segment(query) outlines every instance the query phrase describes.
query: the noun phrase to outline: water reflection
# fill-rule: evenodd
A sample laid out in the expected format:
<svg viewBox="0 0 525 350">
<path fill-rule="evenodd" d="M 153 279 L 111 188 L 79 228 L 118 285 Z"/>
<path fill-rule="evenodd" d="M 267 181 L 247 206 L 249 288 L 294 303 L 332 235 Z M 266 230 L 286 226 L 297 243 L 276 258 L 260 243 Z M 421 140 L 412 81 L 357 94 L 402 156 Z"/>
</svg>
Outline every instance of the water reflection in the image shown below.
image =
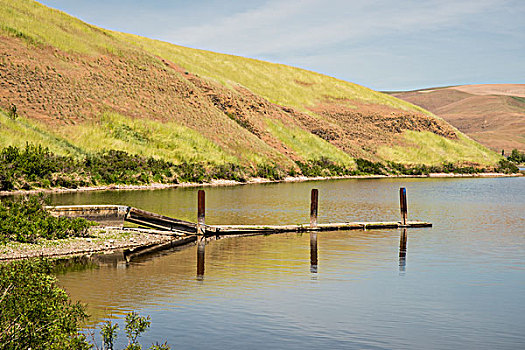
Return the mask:
<svg viewBox="0 0 525 350">
<path fill-rule="evenodd" d="M 399 271 L 403 273 L 405 272 L 406 268 L 406 260 L 407 240 L 407 230 L 408 229 L 404 228 L 401 233 L 400 239 L 399 254 Z"/>
<path fill-rule="evenodd" d="M 403 230 L 383 230 L 323 232 L 321 246 L 317 247 L 316 236 L 288 234 L 221 239 L 206 244 L 206 282 L 196 279 L 197 254 L 193 245 L 148 257 L 132 259 L 126 270 L 110 266 L 70 272 L 59 276 L 60 283 L 74 299 L 87 303 L 92 325 L 106 318 L 109 313 L 122 318 L 130 309 L 152 317 L 152 326 L 142 339 L 145 344 L 164 340 L 180 349 L 202 348 L 225 349 L 336 349 L 349 348 L 372 349 L 474 348 L 479 349 L 524 348 L 525 264 L 525 236 L 523 232 L 525 200 L 525 178 L 485 179 L 404 179 L 346 180 L 315 183 L 323 197 L 320 222 L 394 220 L 399 217 L 398 189 L 402 184 L 410 191 L 411 217 L 435 222 L 435 228 L 411 230 L 411 273 L 404 278 L 399 277 L 406 268 L 407 232 Z M 207 189 L 209 211 L 206 218 L 208 223 L 257 224 L 303 223 L 308 221 L 308 199 L 312 183 L 291 183 Z M 77 199 L 86 204 L 117 202 L 176 217 L 196 220 L 195 200 L 196 188 L 175 190 L 134 192 L 90 193 Z M 317 248 L 323 250 L 323 271 L 315 273 L 319 260 Z M 399 271 L 392 271 L 397 244 Z M 307 243 L 312 241 L 309 262 Z M 62 197 L 64 202 L 76 199 L 69 196 Z M 406 337 L 406 329 L 412 329 L 411 337 Z"/>
<path fill-rule="evenodd" d="M 318 260 L 317 239 L 317 233 L 313 232 L 311 233 L 310 234 L 310 269 L 311 273 L 317 273 L 318 271 Z"/>
<path fill-rule="evenodd" d="M 199 242 L 197 244 L 197 279 L 201 281 L 204 277 L 205 267 L 205 239 L 201 238 Z"/>
</svg>

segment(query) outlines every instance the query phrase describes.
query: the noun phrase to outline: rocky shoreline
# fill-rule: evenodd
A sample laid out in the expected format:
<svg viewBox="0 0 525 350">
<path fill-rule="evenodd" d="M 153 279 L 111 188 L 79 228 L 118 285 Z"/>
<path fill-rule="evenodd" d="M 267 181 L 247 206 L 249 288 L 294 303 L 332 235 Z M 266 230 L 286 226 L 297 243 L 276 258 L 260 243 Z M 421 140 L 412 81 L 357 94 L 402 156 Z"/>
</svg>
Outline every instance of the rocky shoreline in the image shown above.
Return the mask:
<svg viewBox="0 0 525 350">
<path fill-rule="evenodd" d="M 72 238 L 56 240 L 41 240 L 35 244 L 11 242 L 5 245 L 0 245 L 0 261 L 7 261 L 24 259 L 38 257 L 50 257 L 59 258 L 95 254 L 104 254 L 124 249 L 134 249 L 180 241 L 183 243 L 185 236 L 175 236 L 157 231 L 144 229 L 113 227 L 107 227 L 105 228 L 98 227 L 90 229 L 89 237 L 83 238 Z"/>
</svg>

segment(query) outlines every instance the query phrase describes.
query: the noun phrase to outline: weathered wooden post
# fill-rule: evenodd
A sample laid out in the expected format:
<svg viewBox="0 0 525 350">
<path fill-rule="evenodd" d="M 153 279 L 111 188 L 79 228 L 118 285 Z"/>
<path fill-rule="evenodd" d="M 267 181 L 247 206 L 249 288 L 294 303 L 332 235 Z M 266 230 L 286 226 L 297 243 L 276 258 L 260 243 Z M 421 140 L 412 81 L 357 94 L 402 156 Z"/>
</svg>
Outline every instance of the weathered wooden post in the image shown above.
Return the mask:
<svg viewBox="0 0 525 350">
<path fill-rule="evenodd" d="M 318 265 L 318 260 L 317 239 L 317 233 L 315 232 L 311 232 L 310 235 L 310 264 L 311 262 L 310 271 L 313 273 L 317 273 Z"/>
<path fill-rule="evenodd" d="M 318 189 L 312 189 L 311 192 L 311 197 L 310 218 L 310 228 L 317 228 L 317 224 L 318 206 Z"/>
<path fill-rule="evenodd" d="M 400 189 L 400 203 L 401 219 L 402 217 L 401 224 L 404 226 L 408 225 L 407 224 L 407 203 L 406 192 L 406 188 L 402 187 Z"/>
<path fill-rule="evenodd" d="M 205 231 L 205 191 L 203 190 L 199 190 L 198 193 L 198 214 L 197 229 L 198 241 L 199 243 L 202 239 L 204 235 Z"/>
</svg>

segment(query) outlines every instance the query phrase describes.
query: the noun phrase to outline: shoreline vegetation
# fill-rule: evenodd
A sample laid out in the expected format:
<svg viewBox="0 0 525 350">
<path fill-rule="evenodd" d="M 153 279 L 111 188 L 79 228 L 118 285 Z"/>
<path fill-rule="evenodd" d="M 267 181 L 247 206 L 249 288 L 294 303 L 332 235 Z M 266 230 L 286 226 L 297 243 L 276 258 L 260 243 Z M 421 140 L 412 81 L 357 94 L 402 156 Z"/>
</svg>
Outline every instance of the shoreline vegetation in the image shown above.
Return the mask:
<svg viewBox="0 0 525 350">
<path fill-rule="evenodd" d="M 0 263 L 0 349 L 39 349 L 54 350 L 69 349 L 73 350 L 106 349 L 114 349 L 113 344 L 118 334 L 118 324 L 113 324 L 110 319 L 100 324 L 101 348 L 95 336 L 95 330 L 90 331 L 87 336 L 81 332 L 83 322 L 89 318 L 85 305 L 79 302 L 73 302 L 65 290 L 58 285 L 56 274 L 64 271 L 64 267 L 60 261 L 40 258 Z M 124 350 L 141 350 L 142 346 L 138 339 L 151 325 L 150 316 L 142 317 L 135 312 L 131 312 L 126 315 L 125 322 L 125 332 L 129 342 Z M 166 343 L 160 344 L 158 342 L 147 349 L 152 350 L 168 350 L 172 348 Z"/>
<path fill-rule="evenodd" d="M 43 254 L 24 259 L 0 261 L 0 349 L 75 349 L 80 350 L 99 349 L 93 330 L 90 340 L 80 332 L 83 323 L 89 316 L 85 311 L 85 306 L 79 302 L 74 303 L 66 292 L 58 285 L 56 274 L 64 271 L 60 260 L 44 258 Z M 60 242 L 82 241 L 100 246 L 100 240 L 106 240 L 112 236 L 93 235 L 93 222 L 80 218 L 61 218 L 52 216 L 45 206 L 45 198 L 41 195 L 0 200 L 0 256 L 13 244 L 37 247 L 36 251 L 42 248 L 56 249 Z M 125 333 L 128 339 L 126 350 L 138 350 L 143 348 L 138 340 L 139 336 L 148 329 L 151 323 L 149 317 L 142 317 L 132 311 L 126 317 Z M 101 325 L 102 349 L 113 349 L 113 343 L 117 336 L 117 324 L 112 324 L 111 320 L 107 320 Z M 170 345 L 156 343 L 147 349 L 154 350 L 170 350 Z M 118 238 L 135 244 L 142 244 L 129 234 Z M 104 244 L 112 246 L 115 240 L 111 239 Z"/>
<path fill-rule="evenodd" d="M 60 192 L 121 189 L 127 190 L 140 189 L 158 189 L 171 187 L 232 185 L 271 182 L 285 182 L 353 178 L 407 177 L 429 177 L 518 176 L 522 175 L 513 160 L 501 159 L 497 165 L 492 167 L 478 167 L 473 165 L 445 163 L 438 165 L 408 165 L 392 162 L 375 162 L 359 158 L 355 159 L 355 167 L 340 165 L 326 158 L 304 161 L 295 161 L 295 167 L 286 169 L 276 164 L 258 164 L 254 166 L 246 166 L 232 163 L 220 164 L 213 164 L 198 162 L 185 162 L 177 164 L 160 159 L 132 154 L 118 150 L 110 150 L 89 154 L 79 159 L 72 156 L 61 156 L 40 145 L 28 144 L 23 148 L 9 146 L 0 150 L 0 195 L 46 192 Z"/>
</svg>

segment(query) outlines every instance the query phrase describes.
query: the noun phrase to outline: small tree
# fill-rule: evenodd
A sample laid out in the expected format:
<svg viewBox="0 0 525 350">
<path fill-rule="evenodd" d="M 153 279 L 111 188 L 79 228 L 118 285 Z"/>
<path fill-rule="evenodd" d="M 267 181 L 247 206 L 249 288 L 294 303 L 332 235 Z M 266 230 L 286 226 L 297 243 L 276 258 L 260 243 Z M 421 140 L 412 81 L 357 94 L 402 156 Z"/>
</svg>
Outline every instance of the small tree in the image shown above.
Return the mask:
<svg viewBox="0 0 525 350">
<path fill-rule="evenodd" d="M 138 342 L 138 338 L 151 326 L 150 316 L 144 317 L 140 316 L 134 311 L 126 315 L 125 324 L 125 330 L 128 340 L 128 344 L 124 350 L 142 350 L 142 345 Z M 101 328 L 100 334 L 102 335 L 103 346 L 102 350 L 114 350 L 114 343 L 117 337 L 118 324 L 114 324 L 108 319 Z M 169 350 L 170 346 L 167 343 L 161 344 L 156 343 L 149 348 L 149 350 Z M 99 349 L 97 345 L 95 343 L 95 348 Z"/>
<path fill-rule="evenodd" d="M 523 153 L 516 149 L 513 149 L 510 156 L 507 159 L 518 164 L 525 163 L 525 153 Z"/>
</svg>

